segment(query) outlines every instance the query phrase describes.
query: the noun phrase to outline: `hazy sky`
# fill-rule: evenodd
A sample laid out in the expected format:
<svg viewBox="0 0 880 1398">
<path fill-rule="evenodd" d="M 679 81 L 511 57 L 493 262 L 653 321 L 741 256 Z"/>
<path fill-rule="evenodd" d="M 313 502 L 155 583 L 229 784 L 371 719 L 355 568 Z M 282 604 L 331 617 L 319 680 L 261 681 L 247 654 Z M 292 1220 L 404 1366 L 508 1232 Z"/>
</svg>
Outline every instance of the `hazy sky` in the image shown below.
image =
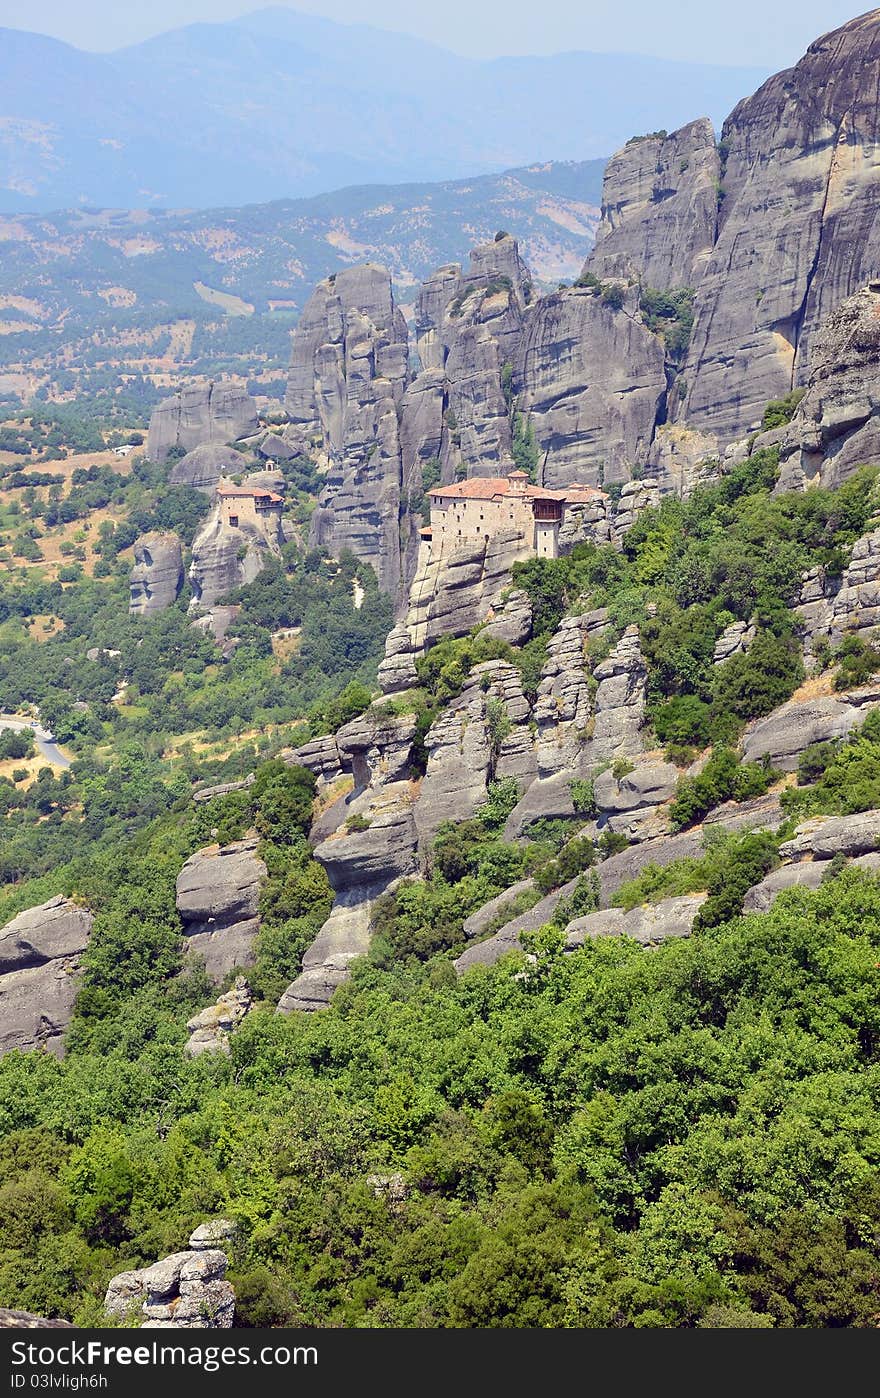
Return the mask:
<svg viewBox="0 0 880 1398">
<path fill-rule="evenodd" d="M 408 0 L 298 0 L 287 7 L 346 22 L 364 22 L 428 39 L 472 57 L 547 53 L 573 49 L 634 52 L 693 60 L 781 68 L 795 62 L 812 39 L 863 11 L 856 0 L 810 0 L 740 0 L 723 6 L 696 0 L 546 0 L 437 0 L 421 4 Z M 0 24 L 51 34 L 83 48 L 105 50 L 131 43 L 164 30 L 197 20 L 226 20 L 261 7 L 258 0 L 83 0 L 0 0 Z"/>
</svg>

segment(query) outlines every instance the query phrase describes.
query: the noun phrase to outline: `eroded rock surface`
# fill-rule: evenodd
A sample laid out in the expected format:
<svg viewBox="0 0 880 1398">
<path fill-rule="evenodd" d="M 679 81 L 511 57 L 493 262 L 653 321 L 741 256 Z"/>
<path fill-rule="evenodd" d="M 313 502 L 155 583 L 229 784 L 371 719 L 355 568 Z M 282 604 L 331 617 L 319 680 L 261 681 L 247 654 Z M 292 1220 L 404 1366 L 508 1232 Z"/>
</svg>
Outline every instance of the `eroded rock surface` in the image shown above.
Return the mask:
<svg viewBox="0 0 880 1398">
<path fill-rule="evenodd" d="M 200 850 L 188 859 L 177 879 L 176 891 L 177 903 L 189 949 L 196 955 L 204 957 L 208 974 L 216 984 L 234 967 L 252 965 L 254 958 L 254 945 L 259 929 L 259 898 L 267 873 L 266 865 L 255 853 L 258 842 L 254 837 L 223 846 Z"/>
<path fill-rule="evenodd" d="M 720 170 L 720 159 L 711 122 L 703 117 L 666 136 L 652 135 L 633 139 L 607 163 L 603 183 L 602 217 L 586 267 L 600 277 L 628 276 L 634 271 L 647 286 L 665 289 L 696 286 L 708 262 L 715 241 Z"/>
<path fill-rule="evenodd" d="M 707 269 L 697 291 L 695 324 L 684 374 L 689 389 L 679 415 L 690 427 L 711 433 L 724 446 L 759 425 L 764 404 L 806 380 L 813 337 L 826 316 L 877 272 L 880 236 L 876 214 L 880 169 L 878 150 L 879 115 L 875 95 L 880 74 L 880 12 L 874 10 L 813 42 L 798 65 L 772 77 L 752 96 L 741 102 L 724 124 L 721 141 L 725 152 L 718 237 Z"/>
<path fill-rule="evenodd" d="M 234 1224 L 219 1218 L 201 1226 L 191 1235 L 188 1249 L 174 1253 L 147 1267 L 122 1273 L 111 1279 L 104 1300 L 104 1310 L 118 1321 L 137 1317 L 142 1328 L 223 1328 L 232 1328 L 235 1311 L 235 1294 L 232 1285 L 225 1279 L 229 1263 L 223 1247 L 234 1235 Z"/>
<path fill-rule="evenodd" d="M 70 1021 L 79 984 L 80 959 L 88 944 L 94 918 L 92 913 L 63 897 L 59 896 L 19 914 L 0 931 L 0 1054 L 16 1049 L 46 1048 L 58 1057 L 63 1054 L 63 1035 Z"/>
<path fill-rule="evenodd" d="M 230 1036 L 242 1021 L 251 1007 L 253 998 L 246 978 L 241 976 L 236 978 L 233 986 L 212 1005 L 207 1007 L 187 1022 L 187 1029 L 190 1035 L 184 1051 L 190 1057 L 196 1057 L 206 1052 L 220 1052 L 228 1054 Z"/>
<path fill-rule="evenodd" d="M 160 402 L 152 412 L 146 446 L 146 455 L 149 460 L 160 463 L 165 461 L 173 449 L 180 448 L 187 453 L 204 444 L 228 444 L 253 432 L 257 429 L 256 404 L 241 386 L 230 382 L 212 382 L 206 385 L 188 385 Z"/>
<path fill-rule="evenodd" d="M 148 617 L 158 614 L 172 604 L 177 598 L 183 585 L 184 572 L 181 540 L 172 532 L 153 532 L 142 536 L 134 543 L 134 564 L 130 576 L 130 614 Z"/>
</svg>

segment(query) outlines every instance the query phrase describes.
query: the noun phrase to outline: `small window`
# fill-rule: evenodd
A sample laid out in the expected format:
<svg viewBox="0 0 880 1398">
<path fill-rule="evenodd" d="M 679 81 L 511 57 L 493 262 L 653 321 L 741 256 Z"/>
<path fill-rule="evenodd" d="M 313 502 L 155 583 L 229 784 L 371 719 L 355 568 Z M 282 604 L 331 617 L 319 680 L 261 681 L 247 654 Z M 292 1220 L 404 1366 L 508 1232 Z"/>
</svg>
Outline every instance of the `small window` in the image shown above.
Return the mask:
<svg viewBox="0 0 880 1398">
<path fill-rule="evenodd" d="M 234 528 L 238 528 L 239 524 L 239 515 L 229 515 L 229 521 L 230 527 Z"/>
</svg>

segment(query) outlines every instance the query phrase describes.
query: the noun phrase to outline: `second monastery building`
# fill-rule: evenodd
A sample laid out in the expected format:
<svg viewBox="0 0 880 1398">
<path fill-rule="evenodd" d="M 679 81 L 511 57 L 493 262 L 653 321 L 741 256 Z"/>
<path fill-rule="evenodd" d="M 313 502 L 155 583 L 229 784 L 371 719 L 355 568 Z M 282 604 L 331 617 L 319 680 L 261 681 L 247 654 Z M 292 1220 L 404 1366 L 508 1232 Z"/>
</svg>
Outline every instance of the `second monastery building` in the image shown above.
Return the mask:
<svg viewBox="0 0 880 1398">
<path fill-rule="evenodd" d="M 596 487 L 576 484 L 557 490 L 550 490 L 530 484 L 526 472 L 514 471 L 503 477 L 476 477 L 430 490 L 430 526 L 421 531 L 435 557 L 472 541 L 487 539 L 503 530 L 514 531 L 522 536 L 526 545 L 539 557 L 557 558 L 559 549 L 558 535 L 567 509 L 572 506 L 594 505 L 607 499 L 604 493 Z"/>
</svg>

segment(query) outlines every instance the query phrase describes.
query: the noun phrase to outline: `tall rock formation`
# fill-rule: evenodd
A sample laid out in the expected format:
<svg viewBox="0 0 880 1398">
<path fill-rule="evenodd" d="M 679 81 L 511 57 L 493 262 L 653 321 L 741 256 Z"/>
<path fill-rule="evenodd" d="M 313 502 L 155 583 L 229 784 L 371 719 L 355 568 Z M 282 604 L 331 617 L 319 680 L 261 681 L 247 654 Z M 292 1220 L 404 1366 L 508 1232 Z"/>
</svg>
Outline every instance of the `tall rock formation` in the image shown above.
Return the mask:
<svg viewBox="0 0 880 1398">
<path fill-rule="evenodd" d="M 0 930 L 0 1054 L 16 1049 L 46 1048 L 58 1057 L 63 1053 L 63 1034 L 70 1021 L 79 984 L 80 959 L 88 944 L 94 918 L 92 913 L 59 895 L 37 907 L 22 912 Z"/>
<path fill-rule="evenodd" d="M 473 248 L 467 273 L 457 265 L 444 266 L 424 284 L 416 305 L 416 344 L 423 368 L 412 387 L 411 399 L 429 393 L 434 411 L 429 416 L 422 406 L 423 424 L 414 444 L 416 451 L 403 462 L 407 478 L 417 465 L 417 457 L 439 456 L 446 484 L 458 474 L 493 476 L 510 457 L 512 441 L 508 377 L 511 372 L 526 310 L 532 294 L 532 280 L 515 239 L 505 233 L 492 242 Z"/>
<path fill-rule="evenodd" d="M 172 532 L 153 532 L 140 537 L 134 544 L 134 564 L 130 576 L 130 614 L 148 617 L 154 616 L 168 607 L 177 599 L 184 581 L 184 572 L 181 540 Z"/>
<path fill-rule="evenodd" d="M 830 316 L 813 339 L 808 387 L 780 443 L 780 487 L 789 488 L 817 481 L 825 487 L 836 488 L 860 465 L 880 463 L 880 281 L 874 281 L 841 304 Z"/>
<path fill-rule="evenodd" d="M 241 386 L 230 382 L 212 382 L 206 385 L 195 384 L 181 389 L 158 404 L 151 415 L 145 454 L 150 461 L 163 463 L 175 448 L 188 453 L 203 444 L 229 443 L 256 431 L 258 424 L 255 403 Z"/>
<path fill-rule="evenodd" d="M 190 950 L 204 958 L 208 975 L 217 984 L 236 966 L 245 967 L 253 963 L 255 941 L 260 928 L 259 911 L 260 893 L 267 876 L 266 865 L 256 852 L 258 841 L 251 837 L 223 847 L 213 847 L 198 851 L 185 863 L 176 883 L 176 902 Z"/>
<path fill-rule="evenodd" d="M 587 269 L 601 278 L 635 275 L 647 286 L 665 290 L 696 286 L 704 273 L 715 243 L 720 172 L 720 159 L 711 122 L 701 117 L 667 136 L 660 134 L 635 138 L 609 160 L 603 179 L 602 219 L 597 231 L 595 247 L 587 261 Z"/>
<path fill-rule="evenodd" d="M 403 316 L 395 304 L 388 271 L 370 264 L 345 270 L 320 283 L 307 305 L 294 334 L 286 403 L 290 419 L 285 438 L 290 446 L 317 459 L 327 470 L 327 481 L 312 519 L 312 540 L 336 554 L 347 547 L 374 567 L 382 589 L 396 596 L 401 584 L 402 467 L 398 414 L 408 372 L 408 334 Z"/>
<path fill-rule="evenodd" d="M 880 233 L 877 206 L 880 195 L 880 10 L 874 10 L 815 41 L 798 64 L 768 80 L 754 95 L 740 103 L 724 124 L 722 137 L 723 189 L 717 242 L 697 295 L 696 320 L 684 374 L 689 390 L 677 416 L 725 445 L 760 423 L 763 404 L 807 380 L 812 336 L 827 314 L 878 271 Z"/>
<path fill-rule="evenodd" d="M 541 299 L 528 315 L 518 347 L 514 382 L 519 408 L 527 414 L 543 458 L 540 469 L 541 484 L 552 488 L 576 482 L 598 485 L 626 482 L 645 460 L 666 398 L 665 356 L 662 341 L 647 329 L 638 308 L 638 287 L 621 289 L 621 306 L 610 305 L 595 287 L 572 287 Z"/>
</svg>

